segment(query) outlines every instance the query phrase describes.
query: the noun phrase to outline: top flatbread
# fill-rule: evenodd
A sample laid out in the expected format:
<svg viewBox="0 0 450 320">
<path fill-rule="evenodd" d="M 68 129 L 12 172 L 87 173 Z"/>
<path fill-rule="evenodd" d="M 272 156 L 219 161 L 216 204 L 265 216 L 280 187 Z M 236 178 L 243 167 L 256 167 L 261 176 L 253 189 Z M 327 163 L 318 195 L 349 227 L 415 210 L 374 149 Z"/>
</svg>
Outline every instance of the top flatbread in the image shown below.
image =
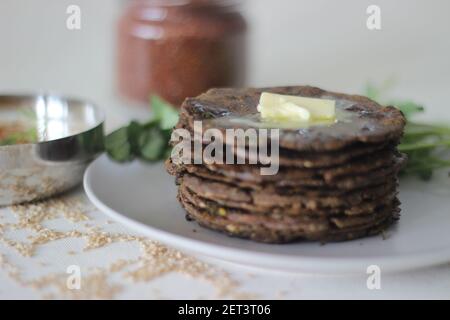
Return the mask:
<svg viewBox="0 0 450 320">
<path fill-rule="evenodd" d="M 318 88 L 307 86 L 262 88 L 256 89 L 251 88 L 237 89 L 232 88 L 212 89 L 198 97 L 186 99 L 182 106 L 180 124 L 193 128 L 193 120 L 202 120 L 203 130 L 210 128 L 216 128 L 222 130 L 224 134 L 226 128 L 245 128 L 253 127 L 241 122 L 233 123 L 230 119 L 254 116 L 257 112 L 256 108 L 258 104 L 261 92 L 266 92 L 307 97 L 323 98 L 336 100 L 336 107 L 340 113 L 346 113 L 345 119 L 340 119 L 331 125 L 316 125 L 301 129 L 280 129 L 280 147 L 293 150 L 304 151 L 322 151 L 335 150 L 361 143 L 379 143 L 389 140 L 397 140 L 401 137 L 405 124 L 405 118 L 399 110 L 391 106 L 384 107 L 365 97 L 329 92 Z"/>
</svg>

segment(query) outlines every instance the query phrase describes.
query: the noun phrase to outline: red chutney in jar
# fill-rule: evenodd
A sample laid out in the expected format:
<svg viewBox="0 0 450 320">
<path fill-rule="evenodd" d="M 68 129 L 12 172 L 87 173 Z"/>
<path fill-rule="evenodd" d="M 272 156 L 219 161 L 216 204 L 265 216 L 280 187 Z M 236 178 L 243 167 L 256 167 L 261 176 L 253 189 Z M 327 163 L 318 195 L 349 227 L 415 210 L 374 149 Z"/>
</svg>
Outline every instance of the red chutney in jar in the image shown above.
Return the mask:
<svg viewBox="0 0 450 320">
<path fill-rule="evenodd" d="M 132 0 L 119 23 L 118 56 L 118 80 L 119 90 L 122 95 L 137 101 L 148 103 L 150 95 L 156 94 L 176 106 L 180 105 L 185 98 L 195 96 L 212 87 L 239 86 L 243 84 L 245 65 L 245 21 L 232 1 L 217 0 Z"/>
</svg>

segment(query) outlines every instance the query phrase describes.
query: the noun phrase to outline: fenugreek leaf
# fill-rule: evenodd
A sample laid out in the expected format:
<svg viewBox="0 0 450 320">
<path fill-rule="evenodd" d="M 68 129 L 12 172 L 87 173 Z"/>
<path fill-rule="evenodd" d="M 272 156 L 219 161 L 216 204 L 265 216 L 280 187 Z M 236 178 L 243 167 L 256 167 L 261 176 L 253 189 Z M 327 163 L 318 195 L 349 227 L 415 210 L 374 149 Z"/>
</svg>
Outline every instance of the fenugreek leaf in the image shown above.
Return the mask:
<svg viewBox="0 0 450 320">
<path fill-rule="evenodd" d="M 144 129 L 142 125 L 136 121 L 132 121 L 128 126 L 127 131 L 127 135 L 128 141 L 130 145 L 131 151 L 134 155 L 138 156 L 140 153 L 139 138 L 142 133 Z"/>
<path fill-rule="evenodd" d="M 119 129 L 106 136 L 105 141 L 105 149 L 110 158 L 118 162 L 124 162 L 131 161 L 134 157 L 132 150 L 131 145 L 128 138 L 128 126 Z"/>
<path fill-rule="evenodd" d="M 162 132 L 158 128 L 155 128 L 143 131 L 139 139 L 140 152 L 141 158 L 144 160 L 152 162 L 156 161 L 161 160 L 163 155 L 166 148 L 167 141 Z"/>
<path fill-rule="evenodd" d="M 424 112 L 424 110 L 425 110 L 423 106 L 412 101 L 397 101 L 393 100 L 389 104 L 393 105 L 399 109 L 400 109 L 407 119 L 411 119 L 415 114 Z"/>
<path fill-rule="evenodd" d="M 396 100 L 386 102 L 383 96 L 387 88 L 382 89 L 371 84 L 366 85 L 366 95 L 372 99 L 386 105 L 392 105 L 400 109 L 405 116 L 407 122 L 401 144 L 397 147 L 400 151 L 406 153 L 408 157 L 408 163 L 401 173 L 409 175 L 415 175 L 425 180 L 431 180 L 434 170 L 450 167 L 450 127 L 444 125 L 423 123 L 412 121 L 413 116 L 424 111 L 426 109 L 419 104 L 409 100 Z"/>
<path fill-rule="evenodd" d="M 105 146 L 107 153 L 111 159 L 120 162 L 130 161 L 136 158 L 151 162 L 163 160 L 170 153 L 171 149 L 168 142 L 169 142 L 172 130 L 178 121 L 178 111 L 173 107 L 159 97 L 153 96 L 151 100 L 153 111 L 153 116 L 146 123 L 140 123 L 133 120 L 130 124 L 115 131 L 106 137 Z"/>
<path fill-rule="evenodd" d="M 168 103 L 163 100 L 157 96 L 151 96 L 151 105 L 154 115 L 154 119 L 159 123 L 159 127 L 164 130 L 171 129 L 175 126 L 178 121 L 179 116 L 177 110 Z"/>
</svg>

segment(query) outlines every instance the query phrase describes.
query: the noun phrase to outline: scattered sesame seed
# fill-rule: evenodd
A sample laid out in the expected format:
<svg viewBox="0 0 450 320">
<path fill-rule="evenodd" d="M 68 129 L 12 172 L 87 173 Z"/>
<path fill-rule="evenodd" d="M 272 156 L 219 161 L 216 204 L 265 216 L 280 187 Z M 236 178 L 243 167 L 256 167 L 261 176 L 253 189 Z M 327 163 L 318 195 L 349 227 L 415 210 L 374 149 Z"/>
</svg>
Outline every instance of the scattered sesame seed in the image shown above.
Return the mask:
<svg viewBox="0 0 450 320">
<path fill-rule="evenodd" d="M 13 249 L 21 256 L 31 259 L 30 264 L 38 255 L 36 249 L 57 240 L 69 238 L 75 238 L 84 240 L 84 250 L 97 250 L 113 243 L 124 242 L 136 243 L 140 249 L 140 255 L 134 259 L 124 259 L 120 258 L 106 267 L 90 270 L 83 274 L 81 290 L 69 290 L 66 285 L 67 273 L 50 273 L 35 279 L 26 279 L 18 268 L 12 264 L 0 252 L 0 269 L 20 285 L 37 290 L 43 299 L 108 299 L 117 298 L 124 289 L 122 282 L 118 283 L 116 277 L 112 280 L 112 275 L 117 275 L 124 281 L 128 280 L 130 286 L 134 283 L 148 283 L 163 276 L 173 273 L 178 273 L 197 280 L 204 281 L 215 288 L 217 298 L 239 298 L 244 299 L 253 295 L 238 291 L 238 284 L 227 272 L 150 239 L 143 237 L 119 233 L 110 233 L 96 225 L 96 221 L 89 217 L 89 213 L 94 211 L 91 205 L 80 199 L 75 199 L 69 195 L 47 200 L 13 206 L 9 208 L 15 219 L 13 223 L 4 223 L 0 221 L 0 242 Z M 55 219 L 64 219 L 74 224 L 74 229 L 67 231 L 55 230 L 46 226 L 46 222 Z M 10 239 L 5 236 L 5 231 L 24 230 L 30 231 L 32 235 L 22 242 Z M 76 254 L 75 250 L 70 250 L 65 254 L 70 255 Z M 41 267 L 48 264 L 41 262 L 35 263 Z"/>
</svg>

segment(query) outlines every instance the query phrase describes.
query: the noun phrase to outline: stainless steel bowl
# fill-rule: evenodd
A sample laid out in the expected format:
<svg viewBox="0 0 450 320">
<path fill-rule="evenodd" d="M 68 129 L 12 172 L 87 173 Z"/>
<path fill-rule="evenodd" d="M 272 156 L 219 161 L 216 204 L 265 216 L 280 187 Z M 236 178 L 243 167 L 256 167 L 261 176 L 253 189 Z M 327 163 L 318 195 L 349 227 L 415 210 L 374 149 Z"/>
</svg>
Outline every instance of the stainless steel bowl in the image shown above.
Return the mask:
<svg viewBox="0 0 450 320">
<path fill-rule="evenodd" d="M 15 144 L 0 146 L 0 206 L 22 203 L 44 198 L 66 191 L 76 186 L 82 181 L 83 173 L 88 164 L 103 150 L 103 129 L 104 115 L 96 106 L 91 103 L 75 99 L 71 99 L 50 95 L 0 95 L 0 125 L 9 123 L 20 124 L 32 131 L 36 140 L 27 144 Z"/>
</svg>

